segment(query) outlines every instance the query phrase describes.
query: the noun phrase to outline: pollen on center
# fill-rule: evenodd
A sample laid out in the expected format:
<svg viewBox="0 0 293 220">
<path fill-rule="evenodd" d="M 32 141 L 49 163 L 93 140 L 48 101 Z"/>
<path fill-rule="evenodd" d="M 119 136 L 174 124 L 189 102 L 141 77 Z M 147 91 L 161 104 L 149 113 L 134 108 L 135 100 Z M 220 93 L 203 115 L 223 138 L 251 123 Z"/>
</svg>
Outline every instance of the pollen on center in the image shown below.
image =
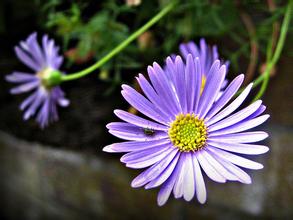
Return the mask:
<svg viewBox="0 0 293 220">
<path fill-rule="evenodd" d="M 207 129 L 203 121 L 193 114 L 181 114 L 177 115 L 175 120 L 171 123 L 168 133 L 171 140 L 175 147 L 176 146 L 182 152 L 196 151 L 201 149 L 205 146 L 207 138 Z"/>
</svg>

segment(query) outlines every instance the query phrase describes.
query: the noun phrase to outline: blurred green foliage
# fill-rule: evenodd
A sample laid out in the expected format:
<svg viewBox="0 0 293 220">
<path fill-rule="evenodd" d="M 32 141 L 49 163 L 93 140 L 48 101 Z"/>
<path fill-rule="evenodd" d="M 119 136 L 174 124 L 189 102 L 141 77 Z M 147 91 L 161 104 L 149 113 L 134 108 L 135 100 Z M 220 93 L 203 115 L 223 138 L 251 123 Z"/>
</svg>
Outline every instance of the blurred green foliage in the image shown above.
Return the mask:
<svg viewBox="0 0 293 220">
<path fill-rule="evenodd" d="M 233 72 L 246 71 L 238 64 L 244 62 L 247 66 L 250 61 L 251 42 L 255 41 L 259 49 L 258 57 L 265 55 L 266 47 L 271 38 L 273 23 L 281 20 L 285 6 L 283 1 L 271 1 L 277 6 L 273 11 L 268 8 L 268 1 L 256 0 L 233 1 L 229 0 L 181 0 L 178 6 L 149 31 L 147 35 L 142 36 L 134 43 L 127 47 L 124 51 L 102 68 L 99 79 L 119 84 L 117 80 L 122 78 L 116 74 L 126 71 L 135 73 L 143 67 L 155 60 L 160 62 L 171 53 L 178 53 L 178 47 L 181 42 L 193 40 L 197 43 L 199 38 L 205 37 L 209 43 L 217 44 L 221 55 L 232 62 Z M 169 1 L 165 0 L 141 0 L 141 4 L 134 6 L 127 5 L 125 1 L 110 0 L 106 1 L 88 0 L 67 1 L 63 0 L 37 0 L 40 8 L 40 22 L 46 28 L 55 32 L 63 41 L 63 49 L 71 61 L 76 64 L 85 62 L 89 64 L 99 59 L 152 17 Z M 243 20 L 243 13 L 250 18 L 255 33 L 251 34 Z"/>
</svg>

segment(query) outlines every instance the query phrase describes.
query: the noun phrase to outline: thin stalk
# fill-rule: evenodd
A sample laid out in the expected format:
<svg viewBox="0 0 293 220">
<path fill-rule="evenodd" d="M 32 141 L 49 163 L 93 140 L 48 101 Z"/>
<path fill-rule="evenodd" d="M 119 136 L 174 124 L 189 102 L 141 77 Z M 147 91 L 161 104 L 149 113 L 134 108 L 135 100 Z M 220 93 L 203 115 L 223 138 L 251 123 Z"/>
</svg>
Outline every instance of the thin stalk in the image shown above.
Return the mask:
<svg viewBox="0 0 293 220">
<path fill-rule="evenodd" d="M 293 0 L 290 0 L 287 7 L 285 14 L 285 15 L 281 29 L 280 36 L 277 44 L 276 49 L 273 56 L 271 60 L 268 60 L 266 68 L 263 74 L 262 83 L 261 87 L 259 91 L 255 97 L 253 101 L 255 101 L 262 97 L 267 88 L 270 76 L 270 73 L 272 69 L 279 59 L 283 48 L 284 46 L 285 41 L 289 26 L 290 23 L 291 11 L 293 3 Z M 271 46 L 271 52 L 273 49 L 273 43 Z"/>
<path fill-rule="evenodd" d="M 257 87 L 259 84 L 263 83 L 261 88 L 259 92 L 254 99 L 254 101 L 258 99 L 262 96 L 266 89 L 270 72 L 273 67 L 276 63 L 280 57 L 281 51 L 282 51 L 288 30 L 293 2 L 293 0 L 290 0 L 287 7 L 285 14 L 285 15 L 281 29 L 280 37 L 279 38 L 274 55 L 270 61 L 268 62 L 265 70 L 264 73 L 257 78 L 253 81 L 253 88 Z M 240 94 L 244 89 L 240 89 L 236 94 L 236 96 Z M 263 82 L 266 78 L 267 82 Z M 274 48 L 271 45 L 271 50 Z M 273 52 L 271 51 L 271 55 Z"/>
<path fill-rule="evenodd" d="M 165 7 L 157 14 L 150 20 L 144 25 L 132 34 L 125 40 L 122 42 L 111 51 L 107 54 L 101 59 L 91 66 L 81 71 L 75 73 L 64 75 L 62 77 L 62 81 L 68 81 L 77 79 L 85 76 L 89 74 L 107 62 L 116 55 L 120 52 L 139 36 L 147 30 L 156 23 L 169 12 L 173 9 L 176 3 L 173 1 Z"/>
</svg>

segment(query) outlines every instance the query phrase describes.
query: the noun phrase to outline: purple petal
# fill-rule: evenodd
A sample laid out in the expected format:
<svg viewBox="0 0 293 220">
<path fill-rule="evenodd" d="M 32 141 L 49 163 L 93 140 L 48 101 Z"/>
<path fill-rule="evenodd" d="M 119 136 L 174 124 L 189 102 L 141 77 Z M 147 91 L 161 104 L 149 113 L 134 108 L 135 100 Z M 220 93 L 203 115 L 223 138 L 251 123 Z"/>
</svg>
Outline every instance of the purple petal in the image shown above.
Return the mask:
<svg viewBox="0 0 293 220">
<path fill-rule="evenodd" d="M 32 69 L 37 72 L 41 70 L 41 68 L 40 64 L 39 64 L 35 61 L 26 53 L 21 49 L 20 48 L 16 46 L 15 48 L 15 52 L 20 61 L 21 61 L 26 65 Z"/>
<path fill-rule="evenodd" d="M 268 134 L 264 132 L 260 131 L 257 131 L 253 132 L 246 132 L 233 134 L 223 135 L 221 135 L 207 138 L 211 141 L 219 142 L 236 143 L 252 143 L 260 141 L 266 139 L 268 136 Z"/>
<path fill-rule="evenodd" d="M 266 110 L 266 106 L 262 105 L 261 105 L 257 111 L 256 111 L 248 117 L 245 119 L 247 120 L 255 118 L 260 115 Z"/>
<path fill-rule="evenodd" d="M 47 66 L 45 61 L 43 52 L 42 52 L 40 47 L 37 41 L 37 35 L 35 32 L 28 37 L 26 42 L 27 46 L 30 49 L 27 52 L 33 57 L 35 61 L 39 64 L 41 68 L 45 68 Z"/>
<path fill-rule="evenodd" d="M 190 51 L 188 51 L 187 44 L 180 44 L 179 48 L 180 52 L 185 59 L 187 59 L 187 57 L 190 53 Z"/>
<path fill-rule="evenodd" d="M 220 98 L 216 101 L 210 110 L 205 118 L 205 120 L 208 120 L 221 110 L 235 94 L 237 92 L 241 85 L 244 79 L 244 75 L 242 74 L 241 74 L 232 81 L 222 94 Z"/>
<path fill-rule="evenodd" d="M 245 184 L 249 184 L 251 183 L 251 179 L 249 175 L 241 169 L 230 162 L 226 160 L 224 160 L 211 152 L 210 153 L 214 155 L 214 156 L 221 164 L 238 178 L 238 182 L 239 181 Z"/>
<path fill-rule="evenodd" d="M 268 115 L 264 115 L 253 119 L 243 121 L 236 124 L 232 126 L 219 130 L 214 131 L 209 134 L 209 137 L 211 137 L 228 134 L 240 132 L 253 128 L 265 122 L 270 116 Z"/>
<path fill-rule="evenodd" d="M 176 199 L 182 197 L 183 195 L 184 184 L 185 168 L 185 164 L 186 154 L 182 153 L 180 156 L 177 166 L 178 166 L 178 170 L 179 174 L 178 174 L 174 185 L 173 192 L 174 196 Z"/>
<path fill-rule="evenodd" d="M 167 201 L 174 187 L 174 185 L 176 181 L 181 170 L 180 167 L 180 161 L 176 166 L 173 173 L 171 175 L 168 179 L 162 186 L 158 194 L 157 201 L 159 206 L 160 206 L 164 205 Z"/>
<path fill-rule="evenodd" d="M 177 153 L 176 155 L 166 169 L 156 178 L 150 182 L 145 186 L 145 189 L 148 189 L 156 187 L 164 183 L 170 176 L 173 173 L 178 161 L 179 157 L 180 157 L 180 153 Z"/>
<path fill-rule="evenodd" d="M 262 145 L 246 144 L 232 143 L 218 142 L 212 141 L 208 141 L 208 145 L 218 148 L 228 151 L 242 154 L 255 155 L 266 153 L 269 149 L 268 147 Z"/>
<path fill-rule="evenodd" d="M 32 90 L 38 87 L 40 84 L 39 80 L 35 80 L 25 83 L 22 84 L 18 86 L 11 89 L 10 92 L 12 94 L 18 94 L 27 92 Z"/>
<path fill-rule="evenodd" d="M 209 126 L 219 121 L 230 114 L 238 108 L 243 102 L 249 93 L 251 89 L 253 84 L 251 82 L 245 89 L 235 100 L 224 109 L 208 120 L 206 122 L 206 126 Z"/>
<path fill-rule="evenodd" d="M 20 109 L 23 110 L 29 106 L 34 101 L 38 95 L 39 91 L 38 90 L 36 91 L 22 102 L 20 106 Z"/>
<path fill-rule="evenodd" d="M 183 183 L 183 196 L 186 201 L 190 201 L 194 196 L 195 190 L 195 182 L 193 166 L 192 157 L 191 153 L 184 153 L 186 154 L 184 164 L 185 162 L 185 166 L 184 173 L 185 173 Z"/>
<path fill-rule="evenodd" d="M 241 121 L 249 116 L 255 112 L 261 105 L 262 101 L 260 100 L 257 101 L 245 108 L 237 112 L 225 119 L 210 126 L 209 125 L 208 131 L 210 132 L 220 130 L 220 129 L 228 127 Z"/>
<path fill-rule="evenodd" d="M 165 70 L 166 74 L 169 79 L 170 83 L 172 86 L 172 90 L 173 90 L 175 94 L 173 95 L 176 95 L 176 99 L 178 103 L 179 110 L 181 110 L 182 112 L 181 106 L 179 102 L 179 99 L 176 93 L 176 92 L 178 89 L 178 87 L 176 79 L 176 68 L 175 63 L 174 63 L 172 58 L 169 55 L 166 60 L 166 65 Z M 174 60 L 175 62 L 175 58 L 176 58 L 175 56 Z"/>
<path fill-rule="evenodd" d="M 166 132 L 162 131 L 154 131 L 154 134 L 150 135 L 144 133 L 144 129 L 140 127 L 128 123 L 120 122 L 112 122 L 107 125 L 108 130 L 109 128 L 109 132 L 113 135 L 122 139 L 128 140 L 141 141 L 157 140 L 161 139 L 168 138 L 168 134 Z"/>
<path fill-rule="evenodd" d="M 112 144 L 107 146 L 103 148 L 103 151 L 108 152 L 114 153 L 115 152 L 125 152 L 138 151 L 155 147 L 167 144 L 167 143 L 171 143 L 169 139 L 160 139 L 162 140 L 144 141 L 133 141 L 117 143 Z"/>
<path fill-rule="evenodd" d="M 30 82 L 35 80 L 39 80 L 38 79 L 35 75 L 29 73 L 19 72 L 14 72 L 11 74 L 6 76 L 5 78 L 8 82 L 17 83 L 21 83 Z"/>
<path fill-rule="evenodd" d="M 195 77 L 195 86 L 193 90 L 194 90 L 194 97 L 193 108 L 193 112 L 198 112 L 198 106 L 201 94 L 200 93 L 202 85 L 202 77 L 203 75 L 199 58 L 197 57 L 195 60 L 195 71 L 196 73 L 194 77 Z"/>
<path fill-rule="evenodd" d="M 179 102 L 177 102 L 177 99 L 171 84 L 167 77 L 165 73 L 157 63 L 153 63 L 153 68 L 149 66 L 148 69 L 149 76 L 157 93 L 159 96 L 165 103 L 168 109 L 168 110 L 171 114 L 173 116 L 172 119 L 174 119 L 174 115 L 178 114 L 180 108 L 179 107 Z"/>
<path fill-rule="evenodd" d="M 145 78 L 142 74 L 139 74 L 139 76 L 137 79 L 138 82 L 142 90 L 148 99 L 157 107 L 161 114 L 168 118 L 171 118 L 168 106 L 165 101 L 165 100 L 160 98 L 148 81 Z M 176 102 L 173 103 L 176 104 Z"/>
<path fill-rule="evenodd" d="M 226 180 L 222 175 L 218 173 L 216 169 L 212 166 L 211 165 L 203 155 L 201 151 L 198 151 L 196 154 L 196 156 L 200 164 L 200 165 L 208 177 L 213 180 L 217 182 L 222 183 L 226 182 Z"/>
<path fill-rule="evenodd" d="M 126 166 L 132 168 L 138 169 L 139 168 L 144 168 L 152 165 L 156 163 L 161 160 L 173 151 L 175 149 L 169 144 L 164 145 L 166 146 L 161 146 L 144 150 L 131 152 L 126 154 L 122 157 L 121 158 L 121 162 L 127 163 L 126 164 Z"/>
<path fill-rule="evenodd" d="M 231 173 L 221 164 L 207 151 L 204 149 L 201 151 L 202 155 L 210 165 L 211 166 L 213 167 L 215 171 L 226 179 L 229 180 L 236 180 L 238 179 Z M 206 148 L 208 148 L 207 146 Z"/>
<path fill-rule="evenodd" d="M 195 179 L 196 193 L 198 201 L 202 204 L 206 202 L 207 192 L 206 194 L 206 189 L 202 173 L 200 167 L 199 163 L 194 153 L 192 157 L 193 161 L 194 175 Z"/>
<path fill-rule="evenodd" d="M 162 159 L 162 160 L 155 164 L 151 167 L 146 170 L 139 175 L 132 181 L 131 186 L 135 188 L 140 187 L 155 179 L 156 178 L 161 174 L 174 158 L 178 151 L 177 149 L 173 149 L 170 154 L 166 155 L 166 157 Z"/>
<path fill-rule="evenodd" d="M 67 107 L 70 103 L 70 101 L 68 99 L 64 98 L 59 98 L 57 101 L 60 106 L 63 107 Z"/>
<path fill-rule="evenodd" d="M 217 96 L 219 91 L 220 91 L 221 85 L 225 77 L 226 73 L 226 68 L 224 65 L 219 68 L 220 63 L 217 59 L 213 64 L 209 72 L 209 76 L 207 79 L 207 83 L 205 84 L 203 92 L 200 98 L 198 113 L 201 118 L 204 118 L 214 102 Z"/>
<path fill-rule="evenodd" d="M 126 100 L 126 101 L 140 112 L 145 115 L 154 120 L 157 121 L 162 124 L 168 125 L 168 121 L 167 121 L 163 118 L 161 116 L 158 112 L 156 107 L 149 101 L 144 97 L 136 91 L 130 87 L 125 85 L 122 86 L 123 90 L 121 93 Z"/>
<path fill-rule="evenodd" d="M 213 147 L 209 147 L 209 150 L 215 154 L 219 157 L 225 160 L 229 161 L 234 164 L 245 168 L 252 169 L 262 169 L 263 167 L 263 165 L 261 164 L 250 160 L 233 154 Z"/>
<path fill-rule="evenodd" d="M 36 113 L 37 109 L 45 103 L 47 98 L 46 94 L 41 90 L 38 90 L 35 97 L 32 101 L 30 105 L 25 112 L 24 116 L 24 120 L 26 120 L 30 118 L 30 117 Z"/>
<path fill-rule="evenodd" d="M 193 98 L 197 98 L 195 96 L 196 89 L 195 91 L 196 83 L 196 78 L 195 78 L 197 73 L 195 68 L 195 64 L 193 58 L 191 54 L 190 53 L 187 57 L 186 64 L 185 73 L 186 85 L 187 101 L 187 112 L 191 113 L 192 111 L 193 113 L 195 99 Z"/>
<path fill-rule="evenodd" d="M 177 56 L 175 60 L 175 68 L 176 66 L 175 74 L 175 78 L 177 86 L 176 90 L 178 97 L 180 101 L 181 106 L 183 113 L 187 113 L 187 108 L 185 82 L 185 67 L 183 62 L 180 56 Z"/>
<path fill-rule="evenodd" d="M 207 70 L 206 68 L 207 64 L 206 66 L 207 59 L 206 61 L 207 57 L 207 49 L 208 47 L 204 39 L 202 39 L 204 38 L 200 39 L 200 59 L 202 66 L 203 64 L 202 68 L 203 70 Z M 209 72 L 208 74 L 212 73 L 213 72 Z M 207 74 L 206 72 L 205 74 Z"/>
<path fill-rule="evenodd" d="M 151 129 L 165 131 L 169 129 L 164 125 L 158 124 L 158 123 L 147 120 L 140 117 L 127 112 L 122 110 L 115 110 L 114 113 L 116 116 L 125 121 L 132 124 L 140 127 L 149 128 Z"/>
<path fill-rule="evenodd" d="M 42 105 L 42 106 L 38 113 L 37 117 L 37 121 L 41 127 L 42 128 L 43 128 L 48 125 L 50 117 L 49 108 L 50 110 L 50 101 L 49 99 L 45 99 L 43 104 Z"/>
</svg>

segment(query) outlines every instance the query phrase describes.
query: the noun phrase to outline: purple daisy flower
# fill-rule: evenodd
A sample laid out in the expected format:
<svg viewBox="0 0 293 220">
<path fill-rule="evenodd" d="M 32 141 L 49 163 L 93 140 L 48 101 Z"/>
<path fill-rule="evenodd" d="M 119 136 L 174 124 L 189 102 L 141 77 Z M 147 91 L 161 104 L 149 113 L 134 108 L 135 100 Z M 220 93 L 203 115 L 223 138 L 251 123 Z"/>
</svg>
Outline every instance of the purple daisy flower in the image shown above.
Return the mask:
<svg viewBox="0 0 293 220">
<path fill-rule="evenodd" d="M 116 143 L 106 146 L 103 150 L 107 152 L 127 152 L 120 160 L 128 167 L 136 169 L 147 168 L 131 182 L 132 187 L 144 187 L 148 189 L 161 186 L 157 199 L 159 206 L 164 205 L 168 199 L 172 191 L 176 199 L 182 197 L 189 202 L 195 195 L 200 203 L 206 203 L 206 189 L 203 177 L 203 173 L 216 182 L 237 181 L 247 184 L 251 184 L 251 178 L 241 167 L 249 169 L 259 169 L 263 168 L 262 164 L 249 160 L 237 154 L 253 155 L 262 154 L 268 151 L 268 147 L 262 145 L 252 144 L 268 137 L 267 133 L 260 131 L 245 131 L 261 124 L 268 119 L 269 115 L 260 115 L 264 112 L 265 107 L 260 100 L 238 111 L 235 110 L 244 102 L 252 87 L 250 83 L 238 97 L 232 100 L 243 81 L 245 75 L 239 75 L 228 85 L 219 99 L 215 102 L 226 74 L 226 66 L 220 64 L 219 60 L 214 61 L 207 75 L 206 84 L 201 95 L 200 91 L 203 74 L 202 65 L 198 57 L 194 59 L 192 55 L 187 55 L 185 64 L 179 55 L 174 61 L 169 57 L 166 62 L 167 71 L 163 71 L 161 67 L 156 63 L 148 67 L 148 73 L 151 83 L 141 74 L 137 78 L 145 97 L 132 88 L 126 85 L 122 86 L 122 96 L 141 113 L 150 119 L 145 119 L 122 110 L 115 110 L 114 113 L 125 122 L 114 122 L 107 125 L 109 132 L 115 136 L 128 141 L 126 142 Z"/>
<path fill-rule="evenodd" d="M 33 32 L 25 41 L 21 41 L 19 46 L 14 47 L 18 59 L 34 71 L 34 73 L 20 72 L 16 71 L 11 74 L 6 76 L 6 80 L 10 82 L 20 84 L 10 90 L 11 94 L 19 94 L 31 91 L 33 91 L 33 93 L 21 103 L 20 108 L 24 113 L 23 119 L 26 120 L 35 115 L 38 122 L 42 129 L 51 122 L 58 120 L 57 105 L 64 107 L 69 106 L 69 101 L 64 97 L 64 93 L 59 86 L 49 86 L 46 84 L 46 80 L 53 72 L 58 70 L 62 63 L 63 57 L 58 55 L 59 47 L 55 46 L 54 40 L 50 40 L 47 35 L 43 36 L 42 41 L 42 46 L 39 45 L 37 39 L 37 34 Z"/>
</svg>

